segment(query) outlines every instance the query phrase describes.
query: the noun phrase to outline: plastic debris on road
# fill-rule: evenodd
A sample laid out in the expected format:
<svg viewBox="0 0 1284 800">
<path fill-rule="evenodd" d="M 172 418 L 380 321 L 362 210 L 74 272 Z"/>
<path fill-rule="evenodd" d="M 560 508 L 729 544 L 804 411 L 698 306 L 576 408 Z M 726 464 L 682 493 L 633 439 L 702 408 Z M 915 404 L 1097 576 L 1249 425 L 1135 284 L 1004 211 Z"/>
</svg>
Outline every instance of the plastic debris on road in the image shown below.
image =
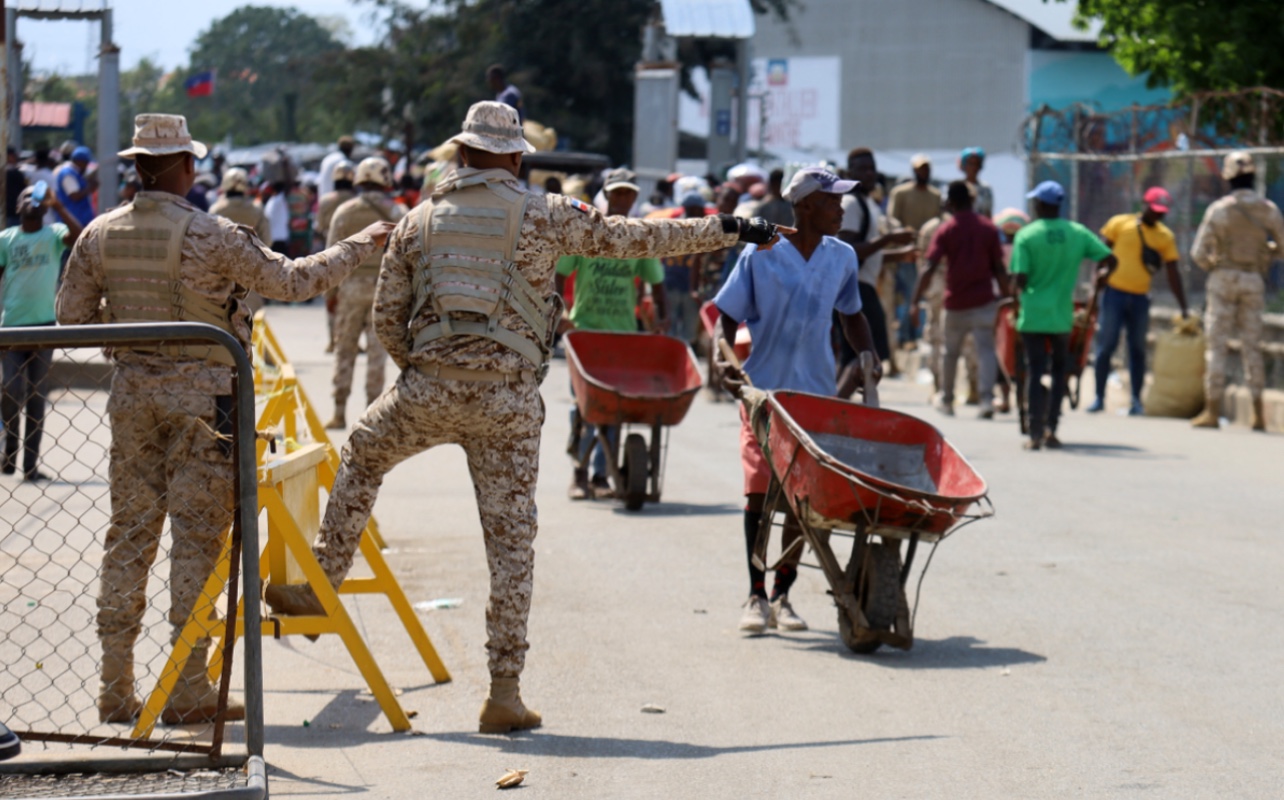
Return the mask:
<svg viewBox="0 0 1284 800">
<path fill-rule="evenodd" d="M 506 789 L 515 787 L 521 784 L 529 771 L 525 769 L 510 769 L 496 781 L 497 788 L 502 789 Z"/>
<path fill-rule="evenodd" d="M 662 714 L 666 712 L 666 708 L 653 704 L 647 704 L 642 707 L 641 711 L 644 713 L 657 714 Z"/>
<path fill-rule="evenodd" d="M 427 611 L 458 608 L 462 605 L 463 600 L 459 598 L 440 598 L 432 600 L 419 602 L 414 604 L 413 608 L 417 611 Z"/>
</svg>

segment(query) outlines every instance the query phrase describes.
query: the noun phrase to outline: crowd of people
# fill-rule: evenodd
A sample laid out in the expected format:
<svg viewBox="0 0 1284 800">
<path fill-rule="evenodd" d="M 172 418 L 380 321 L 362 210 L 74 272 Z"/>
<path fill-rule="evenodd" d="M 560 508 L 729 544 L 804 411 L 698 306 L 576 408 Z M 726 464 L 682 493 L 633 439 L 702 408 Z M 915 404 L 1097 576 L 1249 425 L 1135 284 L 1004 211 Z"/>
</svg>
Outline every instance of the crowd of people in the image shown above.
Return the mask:
<svg viewBox="0 0 1284 800">
<path fill-rule="evenodd" d="M 534 496 L 544 409 L 539 388 L 560 333 L 581 330 L 667 333 L 694 344 L 706 334 L 699 315 L 708 301 L 718 317 L 708 341 L 718 391 L 737 393 L 743 385 L 851 397 L 861 386 L 860 355 L 871 355 L 874 381 L 899 373 L 898 348 L 925 339 L 937 409 L 954 414 L 960 363 L 970 364 L 967 393 L 984 420 L 1011 409 L 1008 377 L 998 366 L 994 329 L 1007 302 L 1027 365 L 1028 450 L 1061 446 L 1057 436 L 1082 262 L 1092 260 L 1103 303 L 1096 352 L 1097 396 L 1088 411 L 1101 411 L 1110 363 L 1121 335 L 1127 339 L 1134 412 L 1139 414 L 1151 276 L 1163 271 L 1186 315 L 1174 236 L 1162 221 L 1172 201 L 1162 186 L 1148 189 L 1141 208 L 1116 216 L 1097 234 L 1063 215 L 1065 189 L 1047 180 L 1027 194 L 1034 213 L 993 209 L 993 192 L 981 179 L 985 152 L 968 147 L 943 195 L 933 180 L 931 159 L 915 156 L 910 180 L 888 188 L 870 148 L 851 149 L 842 170 L 825 165 L 769 172 L 746 162 L 719 176 L 671 175 L 646 197 L 629 169 L 532 181 L 520 93 L 496 66 L 486 74 L 497 99 L 474 104 L 457 135 L 418 169 L 394 151 L 357 158 L 356 141 L 345 136 L 308 181 L 280 150 L 250 168 L 218 162 L 175 115 L 140 114 L 117 208 L 98 209 L 92 151 L 73 144 L 60 164 L 42 148 L 25 165 L 10 151 L 8 227 L 0 236 L 0 326 L 97 323 L 166 319 L 208 322 L 247 342 L 255 302 L 326 299 L 334 361 L 332 428 L 345 429 L 355 361 L 364 335 L 367 362 L 364 411 L 345 446 L 314 553 L 334 587 L 344 581 L 385 474 L 407 458 L 440 443 L 461 444 L 474 482 L 491 576 L 487 621 L 491 689 L 478 721 L 483 732 L 508 732 L 541 724 L 519 695 L 533 576 Z M 97 618 L 103 656 L 98 708 L 104 722 L 129 722 L 140 712 L 132 667 L 149 564 L 168 507 L 173 530 L 171 635 L 176 638 L 212 568 L 232 513 L 234 472 L 224 417 L 232 383 L 231 363 L 205 346 L 116 348 L 110 415 L 112 524 L 106 536 Z M 1280 210 L 1253 191 L 1253 158 L 1236 152 L 1224 162 L 1231 193 L 1208 209 L 1191 256 L 1210 272 L 1208 408 L 1194 424 L 1215 426 L 1224 387 L 1226 341 L 1236 332 L 1243 339 L 1256 428 L 1262 429 L 1260 331 L 1264 270 L 1284 232 Z M 771 587 L 753 552 L 771 474 L 743 409 L 739 434 L 750 595 L 741 613 L 741 631 L 807 629 L 788 599 L 798 560 L 778 564 Z M 3 358 L 4 470 L 37 482 L 48 351 L 9 351 Z M 201 639 L 162 718 L 174 724 L 210 720 L 219 702 L 206 670 L 210 641 Z M 568 495 L 578 501 L 612 494 L 596 436 L 585 434 Z M 326 614 L 311 586 L 268 585 L 264 598 L 279 615 Z M 165 246 L 145 265 L 104 243 L 140 229 Z M 114 277 L 171 267 L 177 279 L 143 281 L 154 296 L 125 300 Z M 745 325 L 753 353 L 742 366 L 727 359 L 718 339 L 734 344 Z M 401 373 L 385 390 L 384 362 L 390 357 Z M 786 551 L 801 532 L 785 524 Z"/>
</svg>

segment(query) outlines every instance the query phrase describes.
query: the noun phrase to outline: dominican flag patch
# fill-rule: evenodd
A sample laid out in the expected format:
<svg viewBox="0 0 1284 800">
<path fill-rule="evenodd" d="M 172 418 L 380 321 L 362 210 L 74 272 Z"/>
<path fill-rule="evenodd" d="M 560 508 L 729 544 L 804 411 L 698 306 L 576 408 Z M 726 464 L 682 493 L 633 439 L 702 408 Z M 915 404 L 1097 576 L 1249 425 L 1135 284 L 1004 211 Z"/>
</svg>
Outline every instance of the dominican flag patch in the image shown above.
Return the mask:
<svg viewBox="0 0 1284 800">
<path fill-rule="evenodd" d="M 568 198 L 571 206 L 582 213 L 588 214 L 592 212 L 592 207 L 580 200 L 573 198 Z"/>
</svg>

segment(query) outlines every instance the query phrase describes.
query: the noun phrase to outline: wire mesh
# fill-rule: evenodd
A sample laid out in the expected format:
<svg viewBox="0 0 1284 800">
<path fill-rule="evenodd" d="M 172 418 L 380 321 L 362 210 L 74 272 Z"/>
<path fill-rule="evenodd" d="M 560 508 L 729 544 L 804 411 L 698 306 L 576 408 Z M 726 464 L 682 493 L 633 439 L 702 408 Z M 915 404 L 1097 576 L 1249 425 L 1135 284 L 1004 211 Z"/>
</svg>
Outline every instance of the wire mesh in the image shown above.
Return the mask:
<svg viewBox="0 0 1284 800">
<path fill-rule="evenodd" d="M 150 773 L 128 774 L 78 773 L 68 775 L 12 776 L 0 775 L 0 798 L 51 798 L 170 794 L 177 795 L 216 792 L 243 788 L 246 784 L 244 770 L 228 769 L 187 771 L 171 770 Z"/>
<path fill-rule="evenodd" d="M 0 698 L 8 726 L 25 740 L 24 756 L 6 764 L 0 795 L 30 794 L 44 785 L 73 785 L 15 773 L 42 769 L 38 749 L 52 749 L 55 760 L 73 743 L 219 755 L 224 738 L 244 738 L 250 756 L 262 755 L 261 656 L 256 636 L 247 641 L 244 678 L 249 711 L 226 700 L 232 674 L 230 646 L 222 650 L 223 669 L 208 670 L 206 660 L 238 594 L 238 543 L 257 553 L 253 436 L 253 396 L 248 359 L 239 351 L 231 377 L 226 369 L 214 391 L 197 369 L 187 375 L 138 368 L 114 370 L 97 345 L 203 340 L 240 351 L 232 336 L 205 325 L 167 324 L 2 329 L 0 335 L 5 377 L 2 394 L 6 435 L 1 439 L 0 516 L 6 531 L 0 538 Z M 246 587 L 257 593 L 257 561 L 251 554 L 246 560 Z M 226 721 L 248 715 L 249 726 L 226 732 Z M 258 605 L 245 607 L 247 626 L 258 626 Z M 88 773 L 97 762 L 78 754 Z"/>
</svg>

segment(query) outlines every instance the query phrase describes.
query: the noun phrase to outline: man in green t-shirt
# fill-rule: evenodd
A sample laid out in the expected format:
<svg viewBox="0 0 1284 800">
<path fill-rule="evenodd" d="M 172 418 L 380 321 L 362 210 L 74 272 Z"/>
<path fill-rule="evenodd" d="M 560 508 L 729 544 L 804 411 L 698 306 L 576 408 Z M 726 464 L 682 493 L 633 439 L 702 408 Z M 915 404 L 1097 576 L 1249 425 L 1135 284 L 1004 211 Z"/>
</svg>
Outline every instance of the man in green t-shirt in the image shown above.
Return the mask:
<svg viewBox="0 0 1284 800">
<path fill-rule="evenodd" d="M 1057 448 L 1062 445 L 1056 435 L 1062 401 L 1066 391 L 1068 343 L 1074 320 L 1074 293 L 1083 259 L 1091 259 L 1107 269 L 1113 268 L 1116 260 L 1110 249 L 1084 225 L 1059 218 L 1065 189 L 1056 181 L 1044 181 L 1026 196 L 1034 201 L 1036 221 L 1020 230 L 1014 240 L 1010 269 L 1019 292 L 1019 306 L 1016 327 L 1021 336 L 1026 363 L 1030 439 L 1025 444 L 1026 449 Z M 1051 361 L 1052 390 L 1049 396 L 1041 379 L 1049 371 L 1049 357 Z"/>
<path fill-rule="evenodd" d="M 668 311 L 664 283 L 664 269 L 660 261 L 654 258 L 622 259 L 564 256 L 556 264 L 556 283 L 559 294 L 564 294 L 566 279 L 574 274 L 574 301 L 569 313 L 569 327 L 582 330 L 629 332 L 639 331 L 635 314 L 641 282 L 650 285 L 655 311 L 655 330 L 663 334 L 668 328 Z M 606 475 L 606 456 L 601 447 L 596 445 L 593 426 L 584 425 L 578 465 L 567 495 L 574 501 L 612 493 Z M 638 198 L 639 190 L 630 171 L 617 169 L 608 173 L 603 189 L 608 203 L 607 216 L 627 216 Z M 612 427 L 608 432 L 608 438 L 613 444 L 618 437 L 618 428 Z M 590 482 L 587 466 L 592 447 L 593 474 Z M 576 411 L 572 410 L 572 429 L 577 428 Z"/>
<path fill-rule="evenodd" d="M 54 325 L 56 320 L 55 301 L 63 254 L 81 234 L 81 224 L 58 200 L 53 190 L 39 185 L 22 190 L 17 201 L 19 224 L 0 232 L 0 326 L 7 327 Z M 17 349 L 4 351 L 2 361 L 3 389 L 0 393 L 0 414 L 5 428 L 2 473 L 9 476 L 17 470 L 20 413 L 25 412 L 25 430 L 22 438 L 24 481 L 39 481 L 48 479 L 37 467 L 46 406 L 46 381 L 52 362 L 53 349 Z M 51 207 L 64 222 L 44 225 L 44 216 Z"/>
</svg>

